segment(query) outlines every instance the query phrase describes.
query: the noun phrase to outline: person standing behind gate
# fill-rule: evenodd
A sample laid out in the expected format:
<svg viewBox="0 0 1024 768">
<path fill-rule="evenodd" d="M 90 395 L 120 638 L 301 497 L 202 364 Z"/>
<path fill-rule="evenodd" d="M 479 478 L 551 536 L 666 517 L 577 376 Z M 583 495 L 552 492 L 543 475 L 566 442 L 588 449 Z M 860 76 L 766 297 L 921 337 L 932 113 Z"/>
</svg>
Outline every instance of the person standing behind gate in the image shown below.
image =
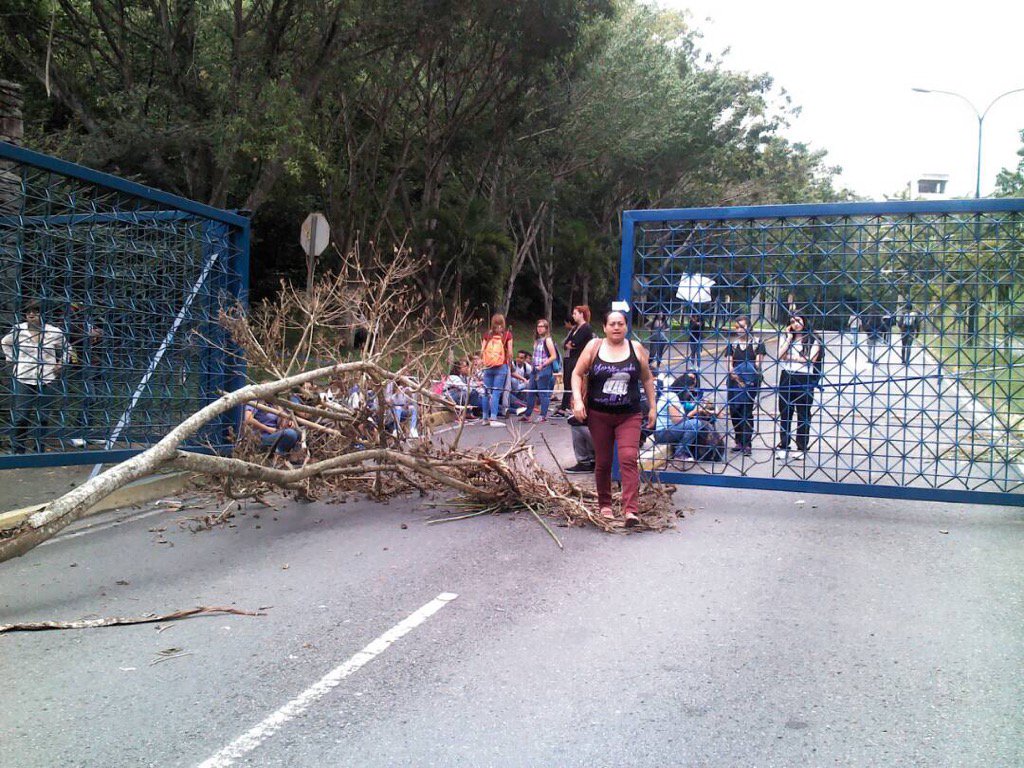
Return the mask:
<svg viewBox="0 0 1024 768">
<path fill-rule="evenodd" d="M 759 388 L 763 360 L 766 350 L 763 341 L 751 334 L 749 317 L 737 318 L 735 335 L 726 348 L 725 355 L 730 360 L 727 387 L 729 409 L 734 431 L 735 449 L 739 450 L 746 456 L 750 456 L 752 451 L 752 440 L 755 433 L 755 405 Z"/>
<path fill-rule="evenodd" d="M 909 302 L 904 305 L 904 310 L 898 318 L 898 325 L 901 335 L 901 357 L 904 365 L 909 365 L 911 356 L 911 350 L 913 342 L 919 331 L 920 319 L 920 315 Z"/>
<path fill-rule="evenodd" d="M 798 460 L 803 458 L 808 448 L 814 391 L 819 378 L 815 364 L 821 357 L 822 350 L 821 343 L 810 330 L 801 316 L 794 316 L 787 327 L 787 334 L 779 349 L 779 358 L 782 370 L 778 390 L 778 405 L 780 440 L 776 450 L 776 456 L 784 461 L 790 458 Z M 793 433 L 792 424 L 795 415 L 797 421 L 795 440 L 797 450 L 790 453 L 789 449 Z"/>
<path fill-rule="evenodd" d="M 695 311 L 689 315 L 687 324 L 688 334 L 688 346 L 687 365 L 698 371 L 700 370 L 702 347 L 702 336 L 704 328 L 704 323 L 699 312 Z"/>
<path fill-rule="evenodd" d="M 483 369 L 482 379 L 485 390 L 483 401 L 483 423 L 502 428 L 505 424 L 499 420 L 502 398 L 512 362 L 512 334 L 507 330 L 505 318 L 502 314 L 494 314 L 491 319 L 490 329 L 483 335 L 481 350 L 481 362 Z"/>
<path fill-rule="evenodd" d="M 657 419 L 657 403 L 654 378 L 648 362 L 648 353 L 644 347 L 626 338 L 627 322 L 624 312 L 613 310 L 606 315 L 604 325 L 605 339 L 593 339 L 583 351 L 572 376 L 573 414 L 576 420 L 588 422 L 595 450 L 595 480 L 598 494 L 599 514 L 606 519 L 612 519 L 611 471 L 613 446 L 617 446 L 622 488 L 622 511 L 627 527 L 638 525 L 639 483 L 638 455 L 642 422 L 640 387 L 642 383 L 649 406 L 647 428 L 654 430 Z"/>
<path fill-rule="evenodd" d="M 570 385 L 563 386 L 564 392 L 560 406 L 555 415 L 557 416 L 568 415 L 571 411 L 571 375 L 574 367 L 582 351 L 595 335 L 590 325 L 591 317 L 591 311 L 589 305 L 578 305 L 573 308 L 572 315 L 573 326 L 569 331 L 563 343 L 563 349 L 565 350 L 564 361 L 563 382 Z"/>
<path fill-rule="evenodd" d="M 668 339 L 665 332 L 668 327 L 668 323 L 664 313 L 658 312 L 652 319 L 650 325 L 650 335 L 648 340 L 650 357 L 650 364 L 655 368 L 660 369 L 665 352 L 668 346 Z"/>
<path fill-rule="evenodd" d="M 535 404 L 539 398 L 540 412 L 535 423 L 546 422 L 554 383 L 553 364 L 558 357 L 556 348 L 550 334 L 550 324 L 545 318 L 537 321 L 532 359 L 533 370 L 531 374 L 526 404 L 526 411 L 520 420 L 530 422 Z"/>
<path fill-rule="evenodd" d="M 887 322 L 884 315 L 881 310 L 876 308 L 868 316 L 866 322 L 866 330 L 868 345 L 868 355 L 869 361 L 873 366 L 879 362 L 878 351 L 878 345 L 884 341 L 888 331 Z"/>
<path fill-rule="evenodd" d="M 44 439 L 49 420 L 49 414 L 56 398 L 55 390 L 68 354 L 65 334 L 58 327 L 43 323 L 39 304 L 27 303 L 23 310 L 24 322 L 18 324 L 0 340 L 0 350 L 13 367 L 12 414 L 12 427 L 11 444 L 13 454 L 26 453 L 26 441 L 31 434 L 31 447 L 39 454 L 45 450 Z"/>
<path fill-rule="evenodd" d="M 77 399 L 78 414 L 77 419 L 79 433 L 68 440 L 73 447 L 85 447 L 88 440 L 100 441 L 102 434 L 90 432 L 100 425 L 104 408 L 96 405 L 97 395 L 102 390 L 104 378 L 109 372 L 103 362 L 103 352 L 104 330 L 93 318 L 89 308 L 73 302 L 68 318 L 68 354 L 70 366 L 69 372 L 65 379 L 68 383 L 69 394 Z"/>
</svg>

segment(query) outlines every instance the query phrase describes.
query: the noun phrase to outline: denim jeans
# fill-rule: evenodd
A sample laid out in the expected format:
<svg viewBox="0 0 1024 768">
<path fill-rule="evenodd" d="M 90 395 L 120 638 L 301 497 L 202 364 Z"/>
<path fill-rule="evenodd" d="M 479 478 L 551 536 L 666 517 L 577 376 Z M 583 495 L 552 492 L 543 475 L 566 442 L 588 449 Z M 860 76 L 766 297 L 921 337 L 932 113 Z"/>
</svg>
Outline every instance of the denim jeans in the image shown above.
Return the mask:
<svg viewBox="0 0 1024 768">
<path fill-rule="evenodd" d="M 273 446 L 279 455 L 288 455 L 297 443 L 298 443 L 300 436 L 298 431 L 292 428 L 275 431 L 273 434 L 261 432 L 259 436 L 260 442 L 262 446 L 269 448 Z"/>
<path fill-rule="evenodd" d="M 501 401 L 508 373 L 508 367 L 504 365 L 485 368 L 482 376 L 486 394 L 483 403 L 483 420 L 498 420 L 500 413 Z"/>
<path fill-rule="evenodd" d="M 446 395 L 457 405 L 466 406 L 471 410 L 482 409 L 482 399 L 476 389 L 470 390 L 450 388 L 446 390 Z"/>
<path fill-rule="evenodd" d="M 681 422 L 655 432 L 654 437 L 655 442 L 661 444 L 676 444 L 675 454 L 677 455 L 681 453 L 691 458 L 695 455 L 694 449 L 697 444 L 699 434 L 704 422 L 696 418 L 688 418 Z"/>
<path fill-rule="evenodd" d="M 526 416 L 531 415 L 538 398 L 540 403 L 540 417 L 546 418 L 550 405 L 551 396 L 554 385 L 554 375 L 549 365 L 540 370 L 535 369 L 531 375 L 529 385 L 529 391 L 526 403 Z"/>
<path fill-rule="evenodd" d="M 11 414 L 12 432 L 11 436 L 12 452 L 16 454 L 24 453 L 30 449 L 34 452 L 41 453 L 45 450 L 44 442 L 49 422 L 49 414 L 57 399 L 57 382 L 37 386 L 14 379 L 11 403 Z"/>
<path fill-rule="evenodd" d="M 694 367 L 699 369 L 701 360 L 702 348 L 702 340 L 697 340 L 691 339 L 688 343 L 688 362 L 692 360 Z"/>
<path fill-rule="evenodd" d="M 395 421 L 396 428 L 401 426 L 402 421 L 408 417 L 410 430 L 418 430 L 418 409 L 415 404 L 409 403 L 404 405 L 396 405 L 392 406 L 392 411 Z"/>
<path fill-rule="evenodd" d="M 649 351 L 649 359 L 652 366 L 660 367 L 665 352 L 668 345 L 668 339 L 663 331 L 657 330 L 651 333 L 648 343 Z"/>
</svg>

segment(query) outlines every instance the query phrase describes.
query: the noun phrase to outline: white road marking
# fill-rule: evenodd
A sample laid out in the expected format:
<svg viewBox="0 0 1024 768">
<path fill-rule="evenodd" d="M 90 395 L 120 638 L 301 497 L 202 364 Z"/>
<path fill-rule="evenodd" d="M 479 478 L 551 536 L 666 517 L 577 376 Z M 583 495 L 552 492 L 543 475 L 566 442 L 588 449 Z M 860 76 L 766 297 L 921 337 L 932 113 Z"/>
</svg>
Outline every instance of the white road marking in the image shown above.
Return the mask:
<svg viewBox="0 0 1024 768">
<path fill-rule="evenodd" d="M 169 512 L 178 511 L 171 509 L 158 509 L 147 512 L 141 513 L 102 524 L 97 524 L 93 526 L 69 533 L 63 534 L 43 542 L 38 546 L 44 546 L 66 540 L 99 532 L 138 520 Z"/>
<path fill-rule="evenodd" d="M 396 641 L 423 623 L 458 596 L 452 593 L 442 593 L 394 626 L 282 707 L 210 758 L 200 764 L 199 768 L 225 768 L 241 757 L 255 749 L 292 719 L 298 716 L 337 686 L 341 681 L 361 668 L 386 650 Z"/>
</svg>

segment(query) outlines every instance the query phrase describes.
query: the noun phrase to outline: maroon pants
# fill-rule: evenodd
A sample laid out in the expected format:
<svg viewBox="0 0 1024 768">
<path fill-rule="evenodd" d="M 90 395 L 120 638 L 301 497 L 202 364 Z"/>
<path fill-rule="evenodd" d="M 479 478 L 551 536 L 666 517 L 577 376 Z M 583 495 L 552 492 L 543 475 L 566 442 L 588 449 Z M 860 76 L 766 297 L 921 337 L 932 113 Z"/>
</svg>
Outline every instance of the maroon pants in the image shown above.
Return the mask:
<svg viewBox="0 0 1024 768">
<path fill-rule="evenodd" d="M 642 414 L 637 413 L 612 414 L 588 409 L 588 423 L 594 447 L 595 457 L 595 478 L 599 507 L 610 507 L 612 502 L 611 483 L 611 474 L 613 445 L 617 445 L 622 491 L 622 514 L 637 513 L 639 500 L 639 474 L 638 459 Z"/>
</svg>

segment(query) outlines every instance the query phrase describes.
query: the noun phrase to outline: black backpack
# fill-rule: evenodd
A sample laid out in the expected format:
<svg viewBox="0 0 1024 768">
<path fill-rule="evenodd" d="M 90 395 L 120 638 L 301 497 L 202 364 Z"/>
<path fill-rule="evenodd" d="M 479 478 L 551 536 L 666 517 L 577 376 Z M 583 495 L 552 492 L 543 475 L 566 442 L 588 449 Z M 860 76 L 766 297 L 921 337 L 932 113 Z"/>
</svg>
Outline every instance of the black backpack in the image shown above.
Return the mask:
<svg viewBox="0 0 1024 768">
<path fill-rule="evenodd" d="M 697 443 L 694 447 L 694 458 L 699 461 L 722 462 L 726 460 L 726 440 L 724 434 L 716 430 L 713 424 L 699 430 Z"/>
</svg>

